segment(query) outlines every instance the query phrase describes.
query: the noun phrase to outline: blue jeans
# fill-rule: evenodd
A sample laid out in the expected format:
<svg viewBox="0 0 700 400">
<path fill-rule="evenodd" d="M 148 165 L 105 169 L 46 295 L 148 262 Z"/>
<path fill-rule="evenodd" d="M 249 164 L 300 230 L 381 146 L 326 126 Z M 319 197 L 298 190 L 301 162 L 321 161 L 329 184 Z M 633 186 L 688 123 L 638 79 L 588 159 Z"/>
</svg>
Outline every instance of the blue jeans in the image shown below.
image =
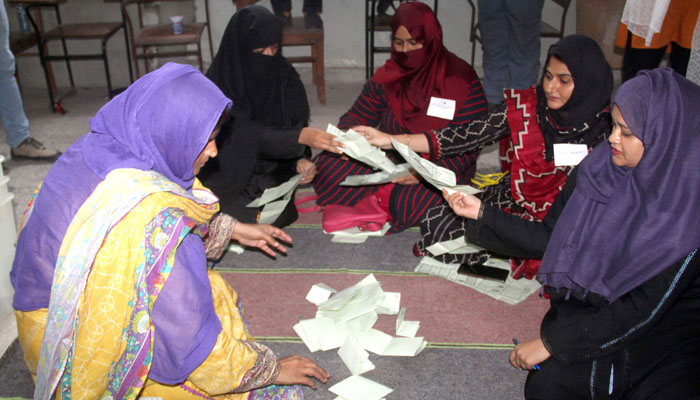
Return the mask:
<svg viewBox="0 0 700 400">
<path fill-rule="evenodd" d="M 503 89 L 525 89 L 536 83 L 539 71 L 541 17 L 543 5 L 543 0 L 478 0 L 478 13 L 479 27 L 482 40 L 484 76 L 482 83 L 488 103 L 499 103 L 504 100 Z"/>
<path fill-rule="evenodd" d="M 24 113 L 22 101 L 17 83 L 14 75 L 15 71 L 15 59 L 9 48 L 9 26 L 7 14 L 4 3 L 0 1 L 0 121 L 6 133 L 7 141 L 11 148 L 15 148 L 29 137 L 29 123 Z"/>
</svg>

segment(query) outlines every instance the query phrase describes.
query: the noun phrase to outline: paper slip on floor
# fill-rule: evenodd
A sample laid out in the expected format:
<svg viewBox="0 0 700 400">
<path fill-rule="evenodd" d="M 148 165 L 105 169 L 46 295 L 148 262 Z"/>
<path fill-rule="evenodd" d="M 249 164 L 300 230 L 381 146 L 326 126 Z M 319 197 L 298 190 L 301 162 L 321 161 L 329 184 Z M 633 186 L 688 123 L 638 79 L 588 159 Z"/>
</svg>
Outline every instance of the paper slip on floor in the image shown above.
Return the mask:
<svg viewBox="0 0 700 400">
<path fill-rule="evenodd" d="M 473 186 L 465 185 L 457 185 L 455 173 L 448 169 L 437 165 L 419 155 L 406 145 L 392 138 L 392 142 L 393 146 L 418 174 L 431 184 L 440 190 L 444 188 L 451 194 L 456 191 L 468 194 L 474 194 L 481 191 Z"/>
<path fill-rule="evenodd" d="M 516 304 L 524 300 L 533 293 L 539 290 L 541 286 L 538 281 L 523 278 L 515 280 L 509 274 L 506 282 L 480 278 L 474 276 L 458 274 L 459 264 L 445 264 L 428 257 L 423 257 L 415 269 L 415 272 L 421 272 L 441 277 L 462 285 L 469 287 L 494 298 L 512 305 Z M 510 270 L 510 263 L 505 260 L 491 258 L 483 264 L 490 266 Z"/>
<path fill-rule="evenodd" d="M 435 256 L 449 253 L 454 254 L 467 254 L 479 252 L 486 249 L 466 242 L 465 236 L 460 236 L 460 237 L 452 240 L 435 243 L 427 247 L 425 249 Z"/>
<path fill-rule="evenodd" d="M 355 400 L 382 399 L 393 390 L 364 378 L 358 379 L 360 375 L 374 369 L 374 365 L 369 359 L 369 353 L 385 356 L 415 356 L 421 352 L 428 343 L 421 337 L 415 337 L 420 327 L 420 322 L 405 320 L 406 308 L 400 307 L 401 294 L 394 292 L 384 292 L 373 274 L 369 274 L 358 283 L 340 291 L 322 283 L 314 284 L 305 298 L 318 307 L 315 318 L 301 320 L 292 328 L 311 352 L 324 351 L 338 348 L 338 355 L 351 373 L 351 377 L 328 389 L 342 399 Z M 395 337 L 373 328 L 380 314 L 396 316 Z"/>
<path fill-rule="evenodd" d="M 377 237 L 384 236 L 391 226 L 388 222 L 383 225 L 381 230 L 375 231 L 368 231 L 360 230 L 359 227 L 354 227 L 339 231 L 329 232 L 323 231 L 324 233 L 333 235 L 331 242 L 337 243 L 358 244 L 364 243 L 370 236 Z"/>
<path fill-rule="evenodd" d="M 336 137 L 336 141 L 343 143 L 345 147 L 341 149 L 343 153 L 350 157 L 366 164 L 376 169 L 380 169 L 390 173 L 395 171 L 396 165 L 388 158 L 382 150 L 377 147 L 372 145 L 361 135 L 351 129 L 344 132 L 333 125 L 329 124 L 326 131 Z"/>
<path fill-rule="evenodd" d="M 384 398 L 394 390 L 358 375 L 353 375 L 329 388 L 329 391 L 339 396 L 335 400 L 380 400 Z"/>
</svg>

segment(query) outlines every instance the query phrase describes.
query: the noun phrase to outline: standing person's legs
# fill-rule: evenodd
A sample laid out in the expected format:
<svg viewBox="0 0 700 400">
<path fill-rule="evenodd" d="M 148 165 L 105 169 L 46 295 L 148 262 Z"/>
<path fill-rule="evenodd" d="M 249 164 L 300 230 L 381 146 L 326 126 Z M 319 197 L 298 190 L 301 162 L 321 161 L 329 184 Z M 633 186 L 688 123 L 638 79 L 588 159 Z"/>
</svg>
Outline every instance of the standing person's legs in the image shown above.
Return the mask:
<svg viewBox="0 0 700 400">
<path fill-rule="evenodd" d="M 322 0 L 304 0 L 303 5 L 303 12 L 306 13 L 314 13 L 318 14 L 322 13 Z"/>
<path fill-rule="evenodd" d="M 478 16 L 479 28 L 482 40 L 484 77 L 482 83 L 488 103 L 493 104 L 502 103 L 503 99 L 503 89 L 510 86 L 510 77 L 508 71 L 507 58 L 508 44 L 511 38 L 504 0 L 478 0 Z"/>
<path fill-rule="evenodd" d="M 9 27 L 8 20 L 4 4 L 0 4 L 0 119 L 5 130 L 8 143 L 12 149 L 17 147 L 29 137 L 29 123 L 24 113 L 22 101 L 17 83 L 14 76 L 15 70 L 15 62 L 14 57 L 9 48 Z"/>
<path fill-rule="evenodd" d="M 642 70 L 653 69 L 658 67 L 666 51 L 666 46 L 656 49 L 639 49 L 631 47 L 632 33 L 628 31 L 628 37 L 623 57 L 622 80 L 624 82 L 636 76 L 638 72 Z"/>
<path fill-rule="evenodd" d="M 674 42 L 671 42 L 671 51 L 669 59 L 670 65 L 676 72 L 684 76 L 686 75 L 687 70 L 691 53 L 691 49 L 685 48 L 681 46 Z"/>
<path fill-rule="evenodd" d="M 510 84 L 507 88 L 524 89 L 536 84 L 540 68 L 540 39 L 542 11 L 544 0 L 507 0 L 507 16 L 512 34 L 508 49 L 507 59 Z"/>
</svg>

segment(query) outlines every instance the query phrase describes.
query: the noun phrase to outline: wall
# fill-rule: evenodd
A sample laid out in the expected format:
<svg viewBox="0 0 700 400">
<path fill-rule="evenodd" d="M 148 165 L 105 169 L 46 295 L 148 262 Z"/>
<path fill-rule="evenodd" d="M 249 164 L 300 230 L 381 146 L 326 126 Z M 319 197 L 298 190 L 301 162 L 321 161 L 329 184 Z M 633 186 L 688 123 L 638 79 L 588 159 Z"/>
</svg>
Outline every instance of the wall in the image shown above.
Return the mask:
<svg viewBox="0 0 700 400">
<path fill-rule="evenodd" d="M 326 66 L 331 74 L 333 69 L 349 68 L 344 74 L 360 79 L 364 78 L 364 3 L 360 0 L 324 0 L 325 48 Z M 468 39 L 470 24 L 471 9 L 465 0 L 441 0 L 438 9 L 438 16 L 443 28 L 445 45 L 453 52 L 470 62 L 471 56 L 471 47 Z M 112 21 L 121 19 L 119 4 L 97 0 L 70 0 L 61 7 L 63 22 L 88 21 Z M 128 80 L 124 37 L 121 31 L 108 42 L 108 53 L 114 87 L 128 85 Z M 77 87 L 106 86 L 102 61 L 80 61 L 71 63 Z M 209 0 L 213 42 L 216 50 L 230 17 L 236 10 L 231 0 Z M 28 87 L 45 87 L 45 79 L 37 57 L 20 57 L 17 62 L 21 83 Z M 172 10 L 171 5 L 149 9 L 146 13 L 148 18 L 166 20 L 169 15 L 179 14 L 189 16 L 195 15 L 198 20 L 204 19 L 203 0 L 194 0 L 194 5 Z M 98 41 L 69 43 L 69 52 L 99 52 Z M 545 1 L 544 19 L 557 26 L 561 14 L 559 8 L 550 1 Z M 59 87 L 69 86 L 64 63 L 54 62 L 54 73 Z M 573 0 L 566 19 L 566 34 L 574 33 L 576 29 L 576 4 Z M 292 11 L 293 15 L 301 15 L 302 0 L 292 0 Z M 210 61 L 208 42 L 203 40 L 203 51 L 206 67 Z M 547 48 L 556 41 L 543 38 L 541 56 L 546 55 Z M 477 44 L 475 66 L 479 69 L 481 62 L 481 49 Z M 52 14 L 46 11 L 44 19 L 46 26 L 51 26 L 53 19 Z M 16 26 L 14 9 L 8 7 L 8 13 L 11 19 L 10 24 Z M 374 66 L 379 66 L 386 59 L 386 55 L 378 55 Z M 289 55 L 305 52 L 303 48 L 285 50 Z M 271 8 L 269 0 L 262 0 L 258 4 Z M 52 48 L 52 53 L 60 50 L 56 42 Z M 389 42 L 388 34 L 378 40 Z M 195 64 L 197 59 L 191 59 L 190 63 Z M 432 0 L 427 0 L 428 4 L 432 4 Z"/>
</svg>

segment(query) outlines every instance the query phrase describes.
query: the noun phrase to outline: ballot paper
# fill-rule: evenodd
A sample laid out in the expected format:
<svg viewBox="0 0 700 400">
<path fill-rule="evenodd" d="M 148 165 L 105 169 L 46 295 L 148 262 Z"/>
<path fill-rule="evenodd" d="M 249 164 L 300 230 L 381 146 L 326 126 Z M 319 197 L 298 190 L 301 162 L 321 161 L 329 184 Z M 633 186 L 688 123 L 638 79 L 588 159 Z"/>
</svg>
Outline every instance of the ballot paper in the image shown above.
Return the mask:
<svg viewBox="0 0 700 400">
<path fill-rule="evenodd" d="M 276 187 L 266 189 L 260 197 L 247 204 L 245 207 L 256 208 L 264 205 L 257 222 L 264 224 L 270 224 L 274 222 L 287 206 L 293 195 L 294 189 L 298 186 L 301 179 L 301 175 L 296 175 L 288 181 Z M 272 201 L 281 198 L 280 200 Z"/>
<path fill-rule="evenodd" d="M 555 166 L 577 166 L 588 154 L 588 148 L 586 144 L 557 143 L 553 143 L 554 160 Z"/>
<path fill-rule="evenodd" d="M 460 236 L 458 238 L 446 241 L 435 243 L 427 247 L 425 249 L 435 256 L 449 253 L 452 254 L 463 254 L 476 253 L 485 249 L 466 242 L 465 236 Z"/>
<path fill-rule="evenodd" d="M 353 375 L 360 375 L 375 368 L 374 364 L 369 359 L 369 353 L 362 348 L 356 338 L 348 336 L 343 344 L 338 351 L 338 354 Z"/>
<path fill-rule="evenodd" d="M 384 236 L 391 226 L 388 222 L 384 224 L 381 230 L 375 231 L 365 231 L 361 230 L 357 227 L 354 227 L 339 231 L 330 232 L 333 235 L 332 242 L 341 243 L 349 243 L 353 244 L 364 243 L 368 237 L 373 236 L 377 237 Z M 325 231 L 323 232 L 328 234 L 330 233 Z"/>
<path fill-rule="evenodd" d="M 330 387 L 328 390 L 346 400 L 380 400 L 382 399 L 393 391 L 391 388 L 385 386 L 358 375 L 351 375 L 351 376 L 336 384 Z"/>
<path fill-rule="evenodd" d="M 370 353 L 382 356 L 417 356 L 428 344 L 422 337 L 414 337 L 419 329 L 419 321 L 405 321 L 406 308 L 400 308 L 401 294 L 396 292 L 383 292 L 381 285 L 373 274 L 368 274 L 356 284 L 334 293 L 324 301 L 318 302 L 335 290 L 322 283 L 314 284 L 306 297 L 317 306 L 316 317 L 299 321 L 293 328 L 311 352 L 339 348 L 338 354 L 354 377 L 376 368 L 370 360 Z M 332 392 L 338 395 L 337 399 L 361 400 L 382 399 L 393 390 L 368 380 L 346 380 L 329 388 Z M 373 327 L 379 318 L 378 312 L 385 314 L 396 314 L 396 334 L 406 337 L 394 337 Z"/>
<path fill-rule="evenodd" d="M 229 251 L 238 254 L 242 254 L 245 250 L 245 248 L 239 244 L 235 243 L 230 243 L 228 247 L 227 246 L 227 251 Z"/>
<path fill-rule="evenodd" d="M 495 281 L 490 279 L 484 279 L 469 275 L 457 274 L 460 264 L 448 264 L 442 263 L 429 257 L 423 257 L 415 269 L 416 272 L 420 272 L 442 277 L 456 283 L 469 287 L 494 298 L 512 305 L 516 304 L 524 300 L 539 289 L 541 285 L 538 281 L 523 278 L 515 280 L 509 275 L 506 282 Z M 510 263 L 504 260 L 500 261 L 491 259 L 484 264 L 505 269 L 510 270 Z"/>
<path fill-rule="evenodd" d="M 251 208 L 256 208 L 271 202 L 272 201 L 283 197 L 294 190 L 298 185 L 300 181 L 301 177 L 300 175 L 295 175 L 286 182 L 278 186 L 270 188 L 265 189 L 261 197 L 257 198 L 245 206 Z"/>
<path fill-rule="evenodd" d="M 317 283 L 319 284 L 314 284 L 306 296 L 306 300 L 317 306 L 327 300 L 333 293 L 337 293 L 337 291 L 331 287 L 322 283 Z"/>
<path fill-rule="evenodd" d="M 453 171 L 443 167 L 441 167 L 422 157 L 415 152 L 406 145 L 392 138 L 393 146 L 410 165 L 419 174 L 428 182 L 439 189 L 445 188 L 449 193 L 453 191 L 458 191 L 463 193 L 472 194 L 480 192 L 480 190 L 468 185 L 457 185 L 456 176 Z"/>
<path fill-rule="evenodd" d="M 402 164 L 396 165 L 396 169 L 392 172 L 381 171 L 376 173 L 365 175 L 351 175 L 346 177 L 345 180 L 340 183 L 341 186 L 358 186 L 375 185 L 387 183 L 391 183 L 395 179 L 410 175 L 410 166 L 407 162 Z"/>
<path fill-rule="evenodd" d="M 400 306 L 400 302 L 401 294 L 397 292 L 384 292 L 384 297 L 377 307 L 377 313 L 380 314 L 394 315 L 398 314 Z"/>
<path fill-rule="evenodd" d="M 420 325 L 420 321 L 407 321 L 404 319 L 406 310 L 405 308 L 401 308 L 401 309 L 397 316 L 396 325 L 396 335 L 398 336 L 409 337 L 413 338 L 416 334 L 419 329 Z"/>
<path fill-rule="evenodd" d="M 372 145 L 361 135 L 351 129 L 344 132 L 330 123 L 327 128 L 327 132 L 336 136 L 336 141 L 345 144 L 345 147 L 340 149 L 345 154 L 376 169 L 381 169 L 382 171 L 391 172 L 395 171 L 396 166 L 386 155 L 382 150 L 377 147 Z"/>
<path fill-rule="evenodd" d="M 395 337 L 381 353 L 384 356 L 397 356 L 412 357 L 417 355 L 426 347 L 427 343 L 422 337 Z"/>
</svg>

